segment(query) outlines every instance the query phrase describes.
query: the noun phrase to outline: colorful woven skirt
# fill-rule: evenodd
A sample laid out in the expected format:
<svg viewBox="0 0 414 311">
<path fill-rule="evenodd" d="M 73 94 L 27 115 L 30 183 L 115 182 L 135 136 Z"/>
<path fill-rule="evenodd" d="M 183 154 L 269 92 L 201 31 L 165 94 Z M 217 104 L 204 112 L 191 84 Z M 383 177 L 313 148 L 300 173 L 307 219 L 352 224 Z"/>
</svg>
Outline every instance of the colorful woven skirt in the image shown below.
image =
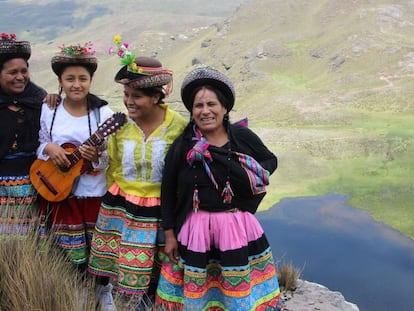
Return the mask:
<svg viewBox="0 0 414 311">
<path fill-rule="evenodd" d="M 20 176 L 16 177 L 12 176 L 4 176 L 0 178 L 0 237 L 3 235 L 18 235 L 25 236 L 29 231 L 32 221 L 32 216 L 36 216 L 37 210 L 37 202 L 36 204 L 37 195 L 36 191 L 30 182 L 29 176 Z"/>
<path fill-rule="evenodd" d="M 124 293 L 134 295 L 155 294 L 161 266 L 159 252 L 163 250 L 164 244 L 164 235 L 160 227 L 160 198 L 143 198 L 127 195 L 115 184 L 108 191 L 103 200 L 96 225 L 96 232 L 93 238 L 89 268 L 89 272 L 97 275 L 110 277 L 116 280 L 118 285 L 118 290 Z"/>
<path fill-rule="evenodd" d="M 74 264 L 83 264 L 87 263 L 89 256 L 90 245 L 94 231 L 95 224 L 101 203 L 101 197 L 81 198 L 71 197 L 59 202 L 48 202 L 43 199 L 40 200 L 40 240 L 46 240 L 51 232 L 57 244 L 66 254 L 69 260 Z"/>
<path fill-rule="evenodd" d="M 180 258 L 178 264 L 173 264 L 165 256 L 155 302 L 168 310 L 192 310 L 196 311 L 205 310 L 215 311 L 226 310 L 232 311 L 261 310 L 281 310 L 282 304 L 275 265 L 270 247 L 262 228 L 255 216 L 247 212 L 224 212 L 212 213 L 204 211 L 190 213 L 177 237 L 179 246 Z"/>
</svg>

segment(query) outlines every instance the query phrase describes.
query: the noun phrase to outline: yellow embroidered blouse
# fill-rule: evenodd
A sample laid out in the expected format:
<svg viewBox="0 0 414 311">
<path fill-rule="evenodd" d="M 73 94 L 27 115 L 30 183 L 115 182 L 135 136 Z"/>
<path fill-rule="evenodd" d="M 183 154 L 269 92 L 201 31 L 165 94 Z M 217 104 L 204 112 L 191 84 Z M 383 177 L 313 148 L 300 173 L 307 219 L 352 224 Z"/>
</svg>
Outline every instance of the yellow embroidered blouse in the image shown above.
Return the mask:
<svg viewBox="0 0 414 311">
<path fill-rule="evenodd" d="M 114 182 L 119 186 L 122 191 L 129 195 L 145 198 L 159 198 L 160 196 L 162 173 L 164 165 L 164 159 L 167 151 L 173 142 L 182 132 L 187 123 L 183 116 L 169 108 L 167 104 L 161 104 L 166 111 L 165 120 L 146 140 L 143 132 L 136 124 L 133 120 L 129 119 L 127 123 L 117 132 L 109 137 L 108 141 L 107 150 L 110 159 L 107 174 L 107 183 L 108 187 L 112 186 Z"/>
</svg>

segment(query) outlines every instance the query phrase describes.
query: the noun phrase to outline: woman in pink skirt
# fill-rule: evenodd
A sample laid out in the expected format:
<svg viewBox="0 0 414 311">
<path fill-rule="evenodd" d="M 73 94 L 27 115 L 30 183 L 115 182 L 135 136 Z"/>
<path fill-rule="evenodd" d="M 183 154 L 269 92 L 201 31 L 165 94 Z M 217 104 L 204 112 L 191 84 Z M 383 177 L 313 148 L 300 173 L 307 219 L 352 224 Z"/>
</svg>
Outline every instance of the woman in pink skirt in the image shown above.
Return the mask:
<svg viewBox="0 0 414 311">
<path fill-rule="evenodd" d="M 233 86 L 226 76 L 213 68 L 202 65 L 191 72 L 185 77 L 181 91 L 183 103 L 191 115 L 191 121 L 182 134 L 171 147 L 166 157 L 161 190 L 161 203 L 162 223 L 166 239 L 164 262 L 157 291 L 156 302 L 169 310 L 282 310 L 282 304 L 275 265 L 270 246 L 262 228 L 254 214 L 265 194 L 265 187 L 268 183 L 268 176 L 277 168 L 277 158 L 263 143 L 258 136 L 245 126 L 229 123 L 229 114 L 235 102 L 235 95 Z"/>
</svg>

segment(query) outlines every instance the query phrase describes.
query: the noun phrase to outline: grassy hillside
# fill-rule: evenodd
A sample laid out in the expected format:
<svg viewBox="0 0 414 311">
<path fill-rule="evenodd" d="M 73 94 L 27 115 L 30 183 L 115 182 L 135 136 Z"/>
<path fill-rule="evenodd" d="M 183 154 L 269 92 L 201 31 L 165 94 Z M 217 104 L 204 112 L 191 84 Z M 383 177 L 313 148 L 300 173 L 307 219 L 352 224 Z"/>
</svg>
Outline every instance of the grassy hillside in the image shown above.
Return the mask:
<svg viewBox="0 0 414 311">
<path fill-rule="evenodd" d="M 32 52 L 31 65 L 32 78 L 48 90 L 54 93 L 57 89 L 57 81 L 50 68 L 50 59 L 62 43 L 69 44 L 83 43 L 92 39 L 96 48 L 100 63 L 95 80 L 94 91 L 99 94 L 115 98 L 119 97 L 119 87 L 113 83 L 113 76 L 119 68 L 119 60 L 114 57 L 108 57 L 107 52 L 115 35 L 120 34 L 138 54 L 147 55 L 157 55 L 165 52 L 173 56 L 174 52 L 173 48 L 175 40 L 183 41 L 190 40 L 184 35 L 187 31 L 191 37 L 194 29 L 211 25 L 219 22 L 229 15 L 242 3 L 247 0 L 210 1 L 192 0 L 193 1 L 177 0 L 162 1 L 126 0 L 117 1 L 103 0 L 91 0 L 86 2 L 81 0 L 68 1 L 44 0 L 35 1 L 23 0 L 0 0 L 2 11 L 8 14 L 2 14 L 0 21 L 0 32 L 16 33 L 19 39 L 29 40 L 32 44 Z M 164 64 L 175 70 L 173 57 L 162 58 Z"/>
<path fill-rule="evenodd" d="M 410 214 L 414 203 L 412 167 L 414 123 L 412 95 L 412 85 L 414 77 L 413 29 L 414 13 L 413 3 L 398 1 L 346 1 L 311 1 L 250 1 L 230 19 L 225 40 L 217 41 L 217 48 L 211 49 L 210 54 L 232 68 L 228 71 L 238 82 L 239 103 L 237 115 L 249 115 L 252 125 L 271 146 L 280 157 L 280 170 L 272 177 L 273 187 L 265 203 L 270 204 L 283 197 L 303 195 L 316 195 L 333 192 L 349 195 L 351 205 L 369 210 L 376 219 L 389 224 L 413 238 L 414 234 L 414 221 Z M 254 15 L 262 18 L 253 20 Z M 265 9 L 273 6 L 273 10 Z"/>
<path fill-rule="evenodd" d="M 94 91 L 108 99 L 118 109 L 122 109 L 120 93 L 122 89 L 111 80 L 119 67 L 117 58 L 105 55 L 114 35 L 119 33 L 142 55 L 156 55 L 164 64 L 175 71 L 174 85 L 175 89 L 169 101 L 179 102 L 179 88 L 184 74 L 190 70 L 193 61 L 198 60 L 212 65 L 222 70 L 236 83 L 237 103 L 232 116 L 233 121 L 248 115 L 252 127 L 279 157 L 279 168 L 272 177 L 272 183 L 262 208 L 266 208 L 278 202 L 281 198 L 324 194 L 333 192 L 349 195 L 352 206 L 369 210 L 375 219 L 384 222 L 414 239 L 414 218 L 411 211 L 414 204 L 414 169 L 412 164 L 414 128 L 413 82 L 414 78 L 414 1 L 401 0 L 353 1 L 331 0 L 289 0 L 211 1 L 207 3 L 199 1 L 115 1 L 84 2 L 75 1 L 71 27 L 57 26 L 59 37 L 29 36 L 33 41 L 32 73 L 35 80 L 52 92 L 58 87 L 49 67 L 50 58 L 60 43 L 95 41 L 100 63 L 95 80 Z M 40 28 L 50 28 L 50 21 L 46 18 Z M 16 6 L 30 1 L 13 1 Z M 50 12 L 55 18 L 59 12 Z M 42 0 L 39 5 L 50 1 Z"/>
</svg>

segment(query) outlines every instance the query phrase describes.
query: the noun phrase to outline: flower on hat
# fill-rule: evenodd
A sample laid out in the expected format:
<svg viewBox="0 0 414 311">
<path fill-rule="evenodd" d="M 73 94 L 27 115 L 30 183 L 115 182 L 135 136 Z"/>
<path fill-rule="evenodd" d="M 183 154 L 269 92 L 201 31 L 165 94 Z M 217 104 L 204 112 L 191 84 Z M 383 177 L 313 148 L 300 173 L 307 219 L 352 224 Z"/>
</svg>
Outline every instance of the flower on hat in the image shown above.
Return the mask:
<svg viewBox="0 0 414 311">
<path fill-rule="evenodd" d="M 14 34 L 1 33 L 0 36 L 1 39 L 4 40 L 16 40 L 16 35 Z"/>
<path fill-rule="evenodd" d="M 129 49 L 129 44 L 126 42 L 122 42 L 122 37 L 119 35 L 115 35 L 113 39 L 113 41 L 116 45 L 116 49 L 114 51 L 114 48 L 110 47 L 109 51 L 108 51 L 110 55 L 115 54 L 119 57 L 120 57 L 120 62 L 121 66 L 127 66 L 127 69 L 129 72 L 143 74 L 143 69 L 140 67 L 135 63 L 135 59 L 136 55 L 130 50 Z"/>
<path fill-rule="evenodd" d="M 120 44 L 122 39 L 123 38 L 119 35 L 115 35 L 114 39 L 113 40 L 116 45 Z"/>
<path fill-rule="evenodd" d="M 67 46 L 64 44 L 58 47 L 60 48 L 62 53 L 70 55 L 85 55 L 94 56 L 97 52 L 94 50 L 92 41 L 87 41 L 83 46 L 78 43 L 77 45 L 73 45 Z"/>
</svg>

